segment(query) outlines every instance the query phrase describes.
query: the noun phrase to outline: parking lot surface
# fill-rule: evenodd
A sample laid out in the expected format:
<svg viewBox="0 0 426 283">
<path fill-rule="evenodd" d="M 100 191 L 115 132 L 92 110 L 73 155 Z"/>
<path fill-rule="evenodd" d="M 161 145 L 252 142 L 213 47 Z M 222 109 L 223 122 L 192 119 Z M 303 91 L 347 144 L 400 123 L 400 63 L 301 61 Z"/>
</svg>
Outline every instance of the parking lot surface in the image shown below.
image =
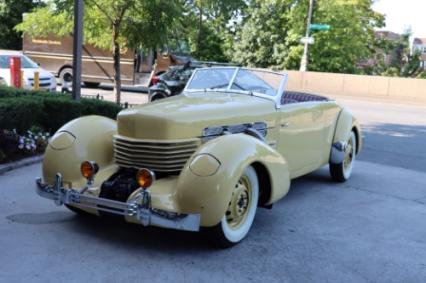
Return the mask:
<svg viewBox="0 0 426 283">
<path fill-rule="evenodd" d="M 40 164 L 19 169 L 0 176 L 0 282 L 23 282 L 28 281 L 51 282 L 124 282 L 308 282 L 426 282 L 426 107 L 345 99 L 340 102 L 347 105 L 359 119 L 364 129 L 365 147 L 356 164 L 352 178 L 345 184 L 334 184 L 330 179 L 327 167 L 293 181 L 290 193 L 270 210 L 259 209 L 252 229 L 247 239 L 231 249 L 219 250 L 207 244 L 201 234 L 167 230 L 120 223 L 112 223 L 93 217 L 78 217 L 71 212 L 37 196 L 34 191 L 34 178 L 41 174 Z"/>
</svg>

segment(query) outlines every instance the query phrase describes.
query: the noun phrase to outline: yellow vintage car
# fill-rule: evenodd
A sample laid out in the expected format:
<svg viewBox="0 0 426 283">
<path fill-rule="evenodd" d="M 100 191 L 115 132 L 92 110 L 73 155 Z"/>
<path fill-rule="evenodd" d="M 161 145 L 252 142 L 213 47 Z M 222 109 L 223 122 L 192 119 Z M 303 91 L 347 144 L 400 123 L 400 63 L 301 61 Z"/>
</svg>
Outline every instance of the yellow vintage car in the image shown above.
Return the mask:
<svg viewBox="0 0 426 283">
<path fill-rule="evenodd" d="M 309 173 L 329 164 L 331 178 L 338 182 L 344 182 L 351 176 L 356 156 L 361 151 L 362 143 L 360 128 L 356 120 L 349 112 L 334 101 L 321 96 L 286 91 L 287 74 L 269 71 L 236 67 L 216 67 L 196 70 L 189 81 L 182 95 L 177 96 L 122 111 L 118 114 L 117 121 L 98 116 L 89 116 L 76 119 L 63 126 L 52 138 L 44 156 L 42 178 L 37 179 L 37 192 L 42 196 L 48 198 L 77 212 L 85 212 L 101 216 L 120 217 L 128 222 L 191 231 L 205 230 L 214 243 L 223 246 L 232 246 L 246 237 L 252 225 L 258 207 L 269 208 L 287 194 L 292 179 Z"/>
</svg>

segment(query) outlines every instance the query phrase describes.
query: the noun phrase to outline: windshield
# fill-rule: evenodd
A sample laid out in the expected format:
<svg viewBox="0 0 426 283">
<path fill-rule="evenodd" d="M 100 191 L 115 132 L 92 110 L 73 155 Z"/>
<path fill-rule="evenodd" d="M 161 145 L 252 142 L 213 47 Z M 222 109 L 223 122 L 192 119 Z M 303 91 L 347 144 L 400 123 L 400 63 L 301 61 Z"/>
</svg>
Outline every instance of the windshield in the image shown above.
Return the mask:
<svg viewBox="0 0 426 283">
<path fill-rule="evenodd" d="M 0 55 L 0 68 L 7 69 L 11 68 L 10 67 L 10 58 L 15 57 L 20 57 L 21 59 L 21 67 L 26 69 L 29 68 L 39 68 L 39 66 L 37 64 L 27 57 L 22 55 L 18 56 L 6 55 Z"/>
<path fill-rule="evenodd" d="M 235 72 L 235 68 L 208 68 L 204 69 L 197 69 L 187 88 L 188 89 L 204 90 L 205 89 L 227 89 Z"/>
<path fill-rule="evenodd" d="M 281 74 L 265 70 L 260 70 L 240 68 L 228 68 L 215 67 L 211 68 L 197 69 L 185 90 L 224 90 L 224 91 L 228 90 L 255 93 L 270 96 L 276 96 L 285 78 L 284 74 Z"/>
</svg>

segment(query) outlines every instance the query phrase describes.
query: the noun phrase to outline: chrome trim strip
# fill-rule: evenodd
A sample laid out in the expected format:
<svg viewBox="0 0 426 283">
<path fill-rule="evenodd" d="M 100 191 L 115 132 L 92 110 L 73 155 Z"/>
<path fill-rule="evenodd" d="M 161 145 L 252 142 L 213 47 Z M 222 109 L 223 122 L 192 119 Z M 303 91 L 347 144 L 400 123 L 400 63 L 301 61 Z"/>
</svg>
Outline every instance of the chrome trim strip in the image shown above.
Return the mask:
<svg viewBox="0 0 426 283">
<path fill-rule="evenodd" d="M 68 204 L 78 207 L 95 209 L 113 214 L 131 217 L 135 217 L 142 225 L 146 226 L 151 225 L 180 230 L 191 231 L 199 231 L 201 218 L 200 214 L 182 214 L 160 210 L 151 207 L 151 193 L 147 190 L 141 190 L 138 196 L 134 199 L 128 202 L 123 202 L 96 197 L 84 194 L 72 189 L 67 189 L 62 186 L 62 175 L 58 172 L 55 177 L 55 183 L 53 186 L 43 183 L 41 178 L 36 179 L 36 193 L 42 197 L 52 200 L 58 205 Z"/>
</svg>

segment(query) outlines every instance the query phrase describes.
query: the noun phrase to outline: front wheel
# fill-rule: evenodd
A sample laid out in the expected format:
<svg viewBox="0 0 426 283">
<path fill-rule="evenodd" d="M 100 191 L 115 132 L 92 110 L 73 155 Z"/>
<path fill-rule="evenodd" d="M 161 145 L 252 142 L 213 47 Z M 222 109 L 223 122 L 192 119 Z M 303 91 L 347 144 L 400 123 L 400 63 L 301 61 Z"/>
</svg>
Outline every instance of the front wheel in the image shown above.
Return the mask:
<svg viewBox="0 0 426 283">
<path fill-rule="evenodd" d="M 330 174 L 333 180 L 337 182 L 344 182 L 348 180 L 351 176 L 355 161 L 356 155 L 356 150 L 357 146 L 355 133 L 352 131 L 350 136 L 347 142 L 347 145 L 345 151 L 345 156 L 343 162 L 338 164 L 334 164 L 330 163 L 329 166 L 330 170 Z"/>
<path fill-rule="evenodd" d="M 213 243 L 221 247 L 230 247 L 238 243 L 244 239 L 248 233 L 253 223 L 257 208 L 259 195 L 259 184 L 257 175 L 255 170 L 252 166 L 248 166 L 233 188 L 231 199 L 224 217 L 222 218 L 221 222 L 207 231 Z"/>
</svg>

